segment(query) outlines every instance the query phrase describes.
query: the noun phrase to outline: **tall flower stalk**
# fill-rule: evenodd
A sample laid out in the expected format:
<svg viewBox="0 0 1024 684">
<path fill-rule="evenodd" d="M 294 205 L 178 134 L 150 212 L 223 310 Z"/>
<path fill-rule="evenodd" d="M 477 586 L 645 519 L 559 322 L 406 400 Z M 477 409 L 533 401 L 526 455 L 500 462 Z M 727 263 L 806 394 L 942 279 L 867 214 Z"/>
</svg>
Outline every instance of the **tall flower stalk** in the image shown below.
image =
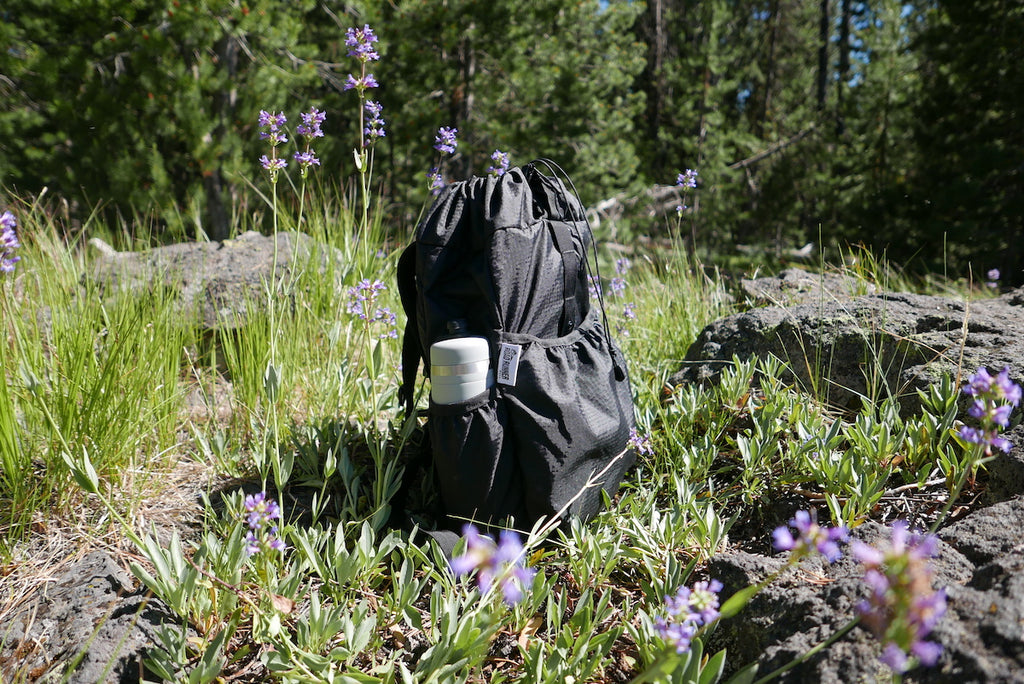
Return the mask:
<svg viewBox="0 0 1024 684">
<path fill-rule="evenodd" d="M 937 662 L 942 650 L 939 644 L 925 640 L 946 609 L 945 591 L 932 588 L 932 570 L 927 561 L 936 554 L 938 540 L 935 536 L 912 533 L 904 520 L 892 524 L 890 540 L 879 548 L 855 541 L 852 545 L 852 553 L 865 567 L 864 579 L 870 589 L 869 598 L 859 604 L 857 609 L 862 621 L 884 646 L 880 658 L 898 677 L 916 665 L 932 666 Z"/>
<path fill-rule="evenodd" d="M 372 175 L 374 141 L 384 136 L 384 121 L 381 117 L 381 107 L 379 103 L 368 100 L 367 91 L 374 89 L 379 85 L 372 73 L 368 73 L 368 64 L 381 58 L 374 45 L 379 40 L 368 24 L 361 28 L 349 28 L 346 32 L 346 45 L 349 49 L 348 56 L 356 58 L 360 68 L 359 77 L 349 74 L 344 86 L 344 90 L 355 90 L 359 99 L 360 147 L 352 152 L 360 178 L 360 186 L 362 202 L 361 229 L 364 235 L 368 229 L 369 217 L 370 186 Z"/>
<path fill-rule="evenodd" d="M 964 394 L 973 400 L 967 414 L 977 421 L 977 426 L 963 425 L 958 432 L 958 437 L 968 448 L 968 454 L 946 503 L 930 529 L 933 534 L 946 519 L 953 505 L 978 467 L 993 457 L 993 449 L 1008 452 L 1013 445 L 998 433 L 1009 426 L 1010 417 L 1014 409 L 1020 404 L 1022 397 L 1022 388 L 1010 379 L 1008 366 L 993 377 L 986 368 L 982 367 L 968 377 L 962 390 Z"/>
<path fill-rule="evenodd" d="M 681 226 L 684 214 L 691 213 L 690 224 L 690 243 L 689 248 L 692 255 L 696 255 L 696 226 L 691 207 L 686 204 L 689 193 L 697 188 L 698 172 L 692 168 L 677 175 L 676 187 L 680 189 L 681 196 L 680 203 L 676 208 L 676 227 L 675 236 L 678 241 L 682 242 Z M 682 248 L 682 244 L 676 244 L 676 249 Z"/>
</svg>

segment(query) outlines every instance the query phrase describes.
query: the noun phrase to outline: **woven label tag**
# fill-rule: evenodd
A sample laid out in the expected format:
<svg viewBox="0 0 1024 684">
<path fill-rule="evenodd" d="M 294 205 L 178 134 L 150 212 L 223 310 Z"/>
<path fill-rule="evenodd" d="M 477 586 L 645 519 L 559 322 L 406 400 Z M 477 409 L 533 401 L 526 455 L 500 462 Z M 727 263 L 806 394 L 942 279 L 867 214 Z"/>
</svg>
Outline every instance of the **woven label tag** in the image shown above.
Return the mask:
<svg viewBox="0 0 1024 684">
<path fill-rule="evenodd" d="M 515 385 L 517 377 L 519 363 L 522 351 L 521 345 L 502 343 L 499 351 L 497 367 L 497 382 L 507 385 Z"/>
</svg>

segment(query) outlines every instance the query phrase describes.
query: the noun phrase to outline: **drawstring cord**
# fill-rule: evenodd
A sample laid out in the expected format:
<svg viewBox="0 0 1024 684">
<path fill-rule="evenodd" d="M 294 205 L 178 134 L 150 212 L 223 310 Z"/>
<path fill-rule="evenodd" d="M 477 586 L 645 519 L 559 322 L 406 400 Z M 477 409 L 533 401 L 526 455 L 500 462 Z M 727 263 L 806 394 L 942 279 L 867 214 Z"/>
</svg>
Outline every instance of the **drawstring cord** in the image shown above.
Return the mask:
<svg viewBox="0 0 1024 684">
<path fill-rule="evenodd" d="M 579 194 L 571 178 L 563 168 L 551 159 L 545 158 L 537 158 L 530 164 L 544 164 L 554 177 L 558 179 L 560 175 L 568 184 L 583 214 L 583 220 L 589 234 L 594 260 L 594 275 L 596 279 L 596 289 L 605 335 L 613 365 L 616 379 L 620 382 L 626 378 L 626 373 L 611 338 L 605 306 L 599 266 L 599 256 L 593 230 Z M 590 277 L 590 260 L 585 251 L 584 260 L 586 266 L 587 276 Z"/>
</svg>

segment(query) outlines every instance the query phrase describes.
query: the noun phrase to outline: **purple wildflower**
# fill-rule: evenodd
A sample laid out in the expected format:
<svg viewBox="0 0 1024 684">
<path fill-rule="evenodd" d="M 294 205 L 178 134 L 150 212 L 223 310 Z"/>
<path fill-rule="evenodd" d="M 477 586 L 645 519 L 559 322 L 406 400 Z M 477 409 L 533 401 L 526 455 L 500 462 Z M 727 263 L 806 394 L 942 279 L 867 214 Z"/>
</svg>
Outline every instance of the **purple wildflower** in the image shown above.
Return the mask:
<svg viewBox="0 0 1024 684">
<path fill-rule="evenodd" d="M 273 148 L 289 140 L 283 130 L 283 126 L 287 123 L 287 119 L 283 112 L 274 115 L 262 109 L 259 113 L 258 121 L 261 128 L 260 134 L 260 138 L 269 141 Z"/>
<path fill-rule="evenodd" d="M 488 167 L 487 172 L 489 174 L 497 177 L 503 175 L 508 169 L 510 165 L 510 158 L 508 153 L 496 149 L 491 155 L 492 165 Z"/>
<path fill-rule="evenodd" d="M 654 622 L 656 633 L 680 654 L 690 650 L 691 642 L 701 626 L 709 625 L 720 617 L 718 595 L 724 587 L 720 581 L 714 580 L 697 582 L 692 589 L 685 586 L 679 587 L 675 595 L 665 597 L 665 615 L 658 616 Z"/>
<path fill-rule="evenodd" d="M 458 144 L 456 137 L 459 129 L 451 127 L 440 127 L 435 137 L 434 149 L 446 154 L 454 154 L 456 148 Z"/>
<path fill-rule="evenodd" d="M 372 145 L 376 140 L 386 135 L 385 130 L 385 122 L 381 115 L 382 111 L 382 106 L 379 102 L 373 101 L 366 101 L 363 106 L 367 116 L 367 122 L 364 128 L 364 146 Z"/>
<path fill-rule="evenodd" d="M 632 264 L 630 259 L 626 257 L 622 257 L 617 259 L 615 263 L 615 270 L 618 275 L 623 276 L 627 274 L 631 268 Z"/>
<path fill-rule="evenodd" d="M 635 311 L 635 303 L 631 302 L 624 306 L 623 311 L 623 318 L 627 320 L 634 320 L 638 317 Z"/>
<path fill-rule="evenodd" d="M 664 616 L 658 616 L 654 622 L 655 630 L 659 636 L 679 654 L 685 653 L 690 650 L 692 641 L 698 629 L 697 625 L 690 621 L 677 622 L 669 619 Z"/>
<path fill-rule="evenodd" d="M 841 557 L 838 542 L 847 540 L 848 532 L 844 526 L 832 527 L 820 527 L 817 522 L 816 511 L 799 510 L 789 524 L 789 526 L 780 526 L 773 531 L 774 548 L 783 551 L 792 551 L 791 558 L 797 560 L 816 552 L 825 557 L 831 564 Z M 799 533 L 795 538 L 791 532 L 790 526 Z"/>
<path fill-rule="evenodd" d="M 362 62 L 375 61 L 381 58 L 372 45 L 379 40 L 371 28 L 367 23 L 362 29 L 352 28 L 347 28 L 345 44 L 349 49 L 348 56 L 355 57 Z"/>
<path fill-rule="evenodd" d="M 386 307 L 377 306 L 378 294 L 388 288 L 381 280 L 362 279 L 356 286 L 348 288 L 347 312 L 365 322 L 368 327 L 374 324 L 382 325 L 384 329 L 379 335 L 379 339 L 392 338 L 397 338 L 397 319 L 396 314 Z"/>
<path fill-rule="evenodd" d="M 0 216 L 0 272 L 11 273 L 14 269 L 16 264 L 20 259 L 20 257 L 13 255 L 14 250 L 20 247 L 20 243 L 17 237 L 15 230 L 17 223 L 15 216 L 9 211 L 4 211 Z"/>
<path fill-rule="evenodd" d="M 272 172 L 280 170 L 287 166 L 287 161 L 282 158 L 270 158 L 263 154 L 260 159 L 261 166 L 265 169 Z"/>
<path fill-rule="evenodd" d="M 244 506 L 247 512 L 248 526 L 252 529 L 256 529 L 262 526 L 266 522 L 276 519 L 280 519 L 281 515 L 280 506 L 272 499 L 268 499 L 265 492 L 260 492 L 257 494 L 247 496 L 244 501 Z"/>
<path fill-rule="evenodd" d="M 688 189 L 696 188 L 698 172 L 692 169 L 688 169 L 683 173 L 678 174 L 676 186 Z"/>
<path fill-rule="evenodd" d="M 428 188 L 433 196 L 437 196 L 445 186 L 443 178 L 438 168 L 434 167 L 426 174 L 429 182 Z"/>
<path fill-rule="evenodd" d="M 366 74 L 358 78 L 349 73 L 342 90 L 350 90 L 355 89 L 361 95 L 365 90 L 379 87 L 379 84 L 376 80 L 373 74 Z"/>
<path fill-rule="evenodd" d="M 625 279 L 620 276 L 616 276 L 611 279 L 609 284 L 611 295 L 613 296 L 622 297 L 627 286 Z"/>
<path fill-rule="evenodd" d="M 851 545 L 852 553 L 865 567 L 864 579 L 869 588 L 869 597 L 857 605 L 862 621 L 884 645 L 880 660 L 896 672 L 901 673 L 918 664 L 929 666 L 934 665 L 941 653 L 941 646 L 925 639 L 945 612 L 946 606 L 945 592 L 932 589 L 932 571 L 928 562 L 936 553 L 938 539 L 934 536 L 911 533 L 905 521 L 898 521 L 892 525 L 890 541 L 880 549 L 855 540 Z"/>
<path fill-rule="evenodd" d="M 998 281 L 1001 276 L 999 269 L 993 268 L 988 271 L 986 275 L 987 279 L 986 285 L 991 288 L 995 288 L 998 287 Z"/>
<path fill-rule="evenodd" d="M 320 166 L 320 161 L 312 151 L 306 151 L 304 152 L 295 152 L 294 157 L 295 161 L 299 164 L 300 169 L 300 173 L 304 178 L 311 166 Z"/>
<path fill-rule="evenodd" d="M 325 113 L 313 107 L 309 112 L 304 112 L 300 114 L 302 122 L 296 129 L 296 133 L 310 141 L 315 138 L 323 137 L 324 135 L 321 126 L 326 117 Z"/>
<path fill-rule="evenodd" d="M 641 435 L 634 426 L 630 431 L 628 442 L 628 446 L 632 448 L 638 456 L 654 456 L 654 451 L 650 440 L 647 435 Z"/>
<path fill-rule="evenodd" d="M 531 584 L 536 571 L 524 565 L 525 551 L 516 533 L 508 530 L 502 530 L 497 544 L 489 537 L 482 535 L 474 525 L 468 524 L 462 529 L 466 547 L 463 555 L 454 557 L 451 562 L 452 570 L 458 578 L 476 571 L 477 575 L 477 585 L 484 595 L 494 587 L 501 589 L 504 601 L 509 605 L 517 604 L 524 596 L 525 588 Z"/>
<path fill-rule="evenodd" d="M 246 513 L 246 523 L 249 529 L 245 539 L 247 554 L 251 556 L 262 550 L 284 551 L 285 543 L 278 537 L 278 527 L 272 524 L 272 520 L 278 520 L 282 517 L 280 508 L 274 500 L 267 498 L 265 491 L 257 494 L 246 496 L 244 506 Z"/>
<path fill-rule="evenodd" d="M 387 307 L 378 307 L 375 312 L 371 320 L 384 325 L 384 331 L 380 333 L 379 338 L 384 339 L 388 338 L 397 339 L 398 335 L 397 328 L 397 319 L 396 314 Z"/>
<path fill-rule="evenodd" d="M 590 297 L 593 299 L 597 299 L 601 297 L 603 293 L 600 281 L 596 276 L 590 275 L 588 278 L 588 286 Z"/>
<path fill-rule="evenodd" d="M 1009 425 L 1010 416 L 1014 408 L 1020 404 L 1022 397 L 1021 387 L 1009 378 L 1009 368 L 1005 367 L 994 377 L 982 366 L 966 380 L 963 393 L 975 399 L 968 410 L 968 414 L 979 421 L 980 427 L 962 426 L 959 431 L 959 436 L 966 442 L 983 446 L 986 454 L 990 456 L 993 448 L 1008 452 L 1012 445 L 1008 440 L 998 435 L 999 431 Z"/>
</svg>

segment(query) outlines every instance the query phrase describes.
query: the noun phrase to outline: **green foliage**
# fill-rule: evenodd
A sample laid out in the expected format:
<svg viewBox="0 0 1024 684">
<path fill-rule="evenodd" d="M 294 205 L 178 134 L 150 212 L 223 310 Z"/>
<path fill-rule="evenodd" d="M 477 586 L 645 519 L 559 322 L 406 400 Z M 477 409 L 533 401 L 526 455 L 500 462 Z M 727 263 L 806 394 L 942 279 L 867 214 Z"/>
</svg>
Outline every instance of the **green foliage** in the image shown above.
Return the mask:
<svg viewBox="0 0 1024 684">
<path fill-rule="evenodd" d="M 1012 153 L 1020 136 L 1009 114 L 1020 109 L 1016 72 L 1001 67 L 1016 55 L 1021 9 L 1007 0 L 944 2 L 771 0 L 764 2 L 665 0 L 650 3 L 477 0 L 330 3 L 221 0 L 213 3 L 146 0 L 125 6 L 105 0 L 69 3 L 16 0 L 6 4 L 0 34 L 0 185 L 30 196 L 49 186 L 79 219 L 98 207 L 109 217 L 136 216 L 153 223 L 156 238 L 225 237 L 238 230 L 243 217 L 262 212 L 246 191 L 261 151 L 254 119 L 260 109 L 283 111 L 291 118 L 312 104 L 328 112 L 327 138 L 318 141 L 323 192 L 344 195 L 355 172 L 349 141 L 358 137 L 358 117 L 343 114 L 354 95 L 342 89 L 347 74 L 358 70 L 344 43 L 344 28 L 369 23 L 379 31 L 381 60 L 373 64 L 388 130 L 375 152 L 392 234 L 408 228 L 427 195 L 424 173 L 437 163 L 430 141 L 441 124 L 459 128 L 461 145 L 444 171 L 452 179 L 482 173 L 494 148 L 510 152 L 515 164 L 545 155 L 571 171 L 588 206 L 612 197 L 628 200 L 653 185 L 669 185 L 683 168 L 699 168 L 700 184 L 687 217 L 690 248 L 725 263 L 738 243 L 777 259 L 811 241 L 833 259 L 850 244 L 868 244 L 901 260 L 917 273 L 940 270 L 963 277 L 998 266 L 1008 282 L 1020 282 L 1018 169 Z M 615 234 L 661 236 L 666 229 L 663 215 L 625 218 Z"/>
</svg>

